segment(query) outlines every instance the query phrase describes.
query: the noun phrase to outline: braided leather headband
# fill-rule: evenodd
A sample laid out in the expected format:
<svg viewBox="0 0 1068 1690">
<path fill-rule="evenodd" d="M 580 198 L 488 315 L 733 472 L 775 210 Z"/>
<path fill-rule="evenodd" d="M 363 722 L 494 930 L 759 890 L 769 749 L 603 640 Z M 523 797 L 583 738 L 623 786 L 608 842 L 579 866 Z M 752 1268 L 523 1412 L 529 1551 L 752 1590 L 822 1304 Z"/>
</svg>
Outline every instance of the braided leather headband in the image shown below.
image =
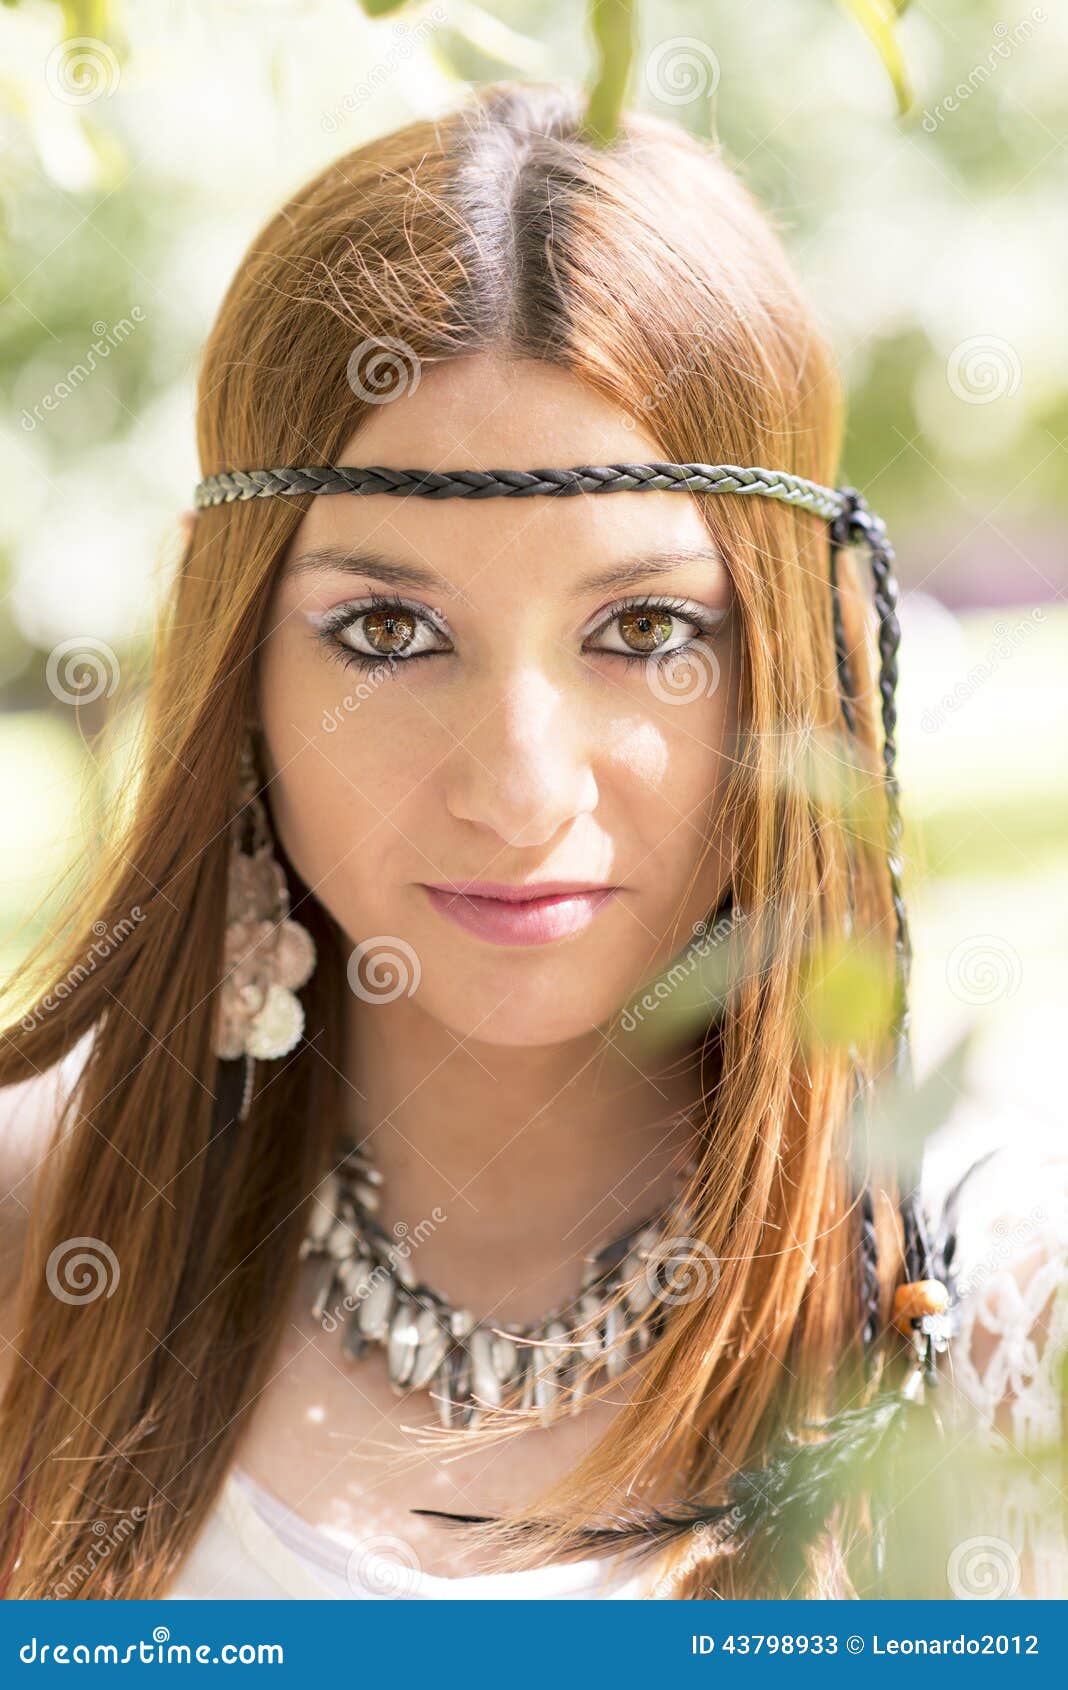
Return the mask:
<svg viewBox="0 0 1068 1690">
<path fill-rule="evenodd" d="M 752 466 L 656 462 L 523 470 L 406 470 L 377 466 L 305 466 L 223 472 L 207 476 L 195 488 L 196 509 L 277 495 L 334 494 L 420 496 L 434 499 L 557 496 L 635 491 L 676 491 L 750 494 L 782 501 L 828 521 L 830 542 L 829 582 L 841 713 L 848 732 L 855 732 L 854 699 L 837 576 L 839 551 L 860 541 L 868 547 L 878 631 L 879 675 L 887 813 L 888 871 L 895 922 L 895 986 L 892 1025 L 895 1075 L 903 1082 L 910 1078 L 908 987 L 911 949 L 902 885 L 900 792 L 896 774 L 896 695 L 900 634 L 893 552 L 882 521 L 853 487 L 831 488 L 790 473 Z M 915 1189 L 904 1205 L 911 1279 L 926 1280 L 947 1272 L 934 1240 L 929 1236 Z M 867 1345 L 875 1343 L 877 1283 L 870 1191 L 862 1194 L 862 1256 L 866 1311 L 863 1336 Z"/>
<path fill-rule="evenodd" d="M 227 472 L 206 477 L 196 487 L 195 504 L 200 508 L 265 496 L 334 493 L 419 495 L 439 499 L 458 497 L 477 499 L 505 495 L 519 497 L 646 490 L 711 491 L 753 493 L 782 500 L 830 520 L 846 510 L 848 490 L 835 491 L 801 477 L 782 472 L 725 465 L 654 463 L 556 469 L 436 472 L 421 470 L 399 470 L 377 466 L 314 466 Z"/>
</svg>

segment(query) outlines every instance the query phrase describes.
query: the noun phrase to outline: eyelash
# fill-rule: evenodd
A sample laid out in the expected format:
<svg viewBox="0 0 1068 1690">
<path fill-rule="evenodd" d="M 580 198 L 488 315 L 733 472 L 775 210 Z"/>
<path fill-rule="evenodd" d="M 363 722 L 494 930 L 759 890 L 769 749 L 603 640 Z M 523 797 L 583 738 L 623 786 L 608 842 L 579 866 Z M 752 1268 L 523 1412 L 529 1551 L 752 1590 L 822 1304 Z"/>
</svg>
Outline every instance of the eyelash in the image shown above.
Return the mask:
<svg viewBox="0 0 1068 1690">
<path fill-rule="evenodd" d="M 343 631 L 354 626 L 365 616 L 378 612 L 402 611 L 444 636 L 444 631 L 427 613 L 424 607 L 396 596 L 373 593 L 357 604 L 340 604 L 319 620 L 315 638 L 322 642 L 330 659 L 362 669 L 385 668 L 391 673 L 398 667 L 450 653 L 435 650 L 405 655 L 373 655 L 357 651 L 339 637 Z M 663 663 L 686 652 L 702 638 L 719 632 L 728 611 L 711 611 L 685 599 L 653 596 L 636 599 L 618 599 L 608 606 L 598 626 L 589 637 L 603 634 L 622 614 L 661 610 L 691 624 L 699 631 L 692 638 L 661 652 L 599 651 L 598 656 L 620 658 L 629 663 Z"/>
</svg>

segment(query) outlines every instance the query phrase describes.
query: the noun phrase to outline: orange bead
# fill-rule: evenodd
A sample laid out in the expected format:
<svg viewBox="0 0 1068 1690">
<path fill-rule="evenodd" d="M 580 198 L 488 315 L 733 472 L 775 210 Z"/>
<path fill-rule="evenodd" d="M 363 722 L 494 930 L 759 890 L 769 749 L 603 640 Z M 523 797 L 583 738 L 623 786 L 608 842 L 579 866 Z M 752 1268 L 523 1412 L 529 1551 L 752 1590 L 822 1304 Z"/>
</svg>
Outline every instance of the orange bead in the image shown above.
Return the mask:
<svg viewBox="0 0 1068 1690">
<path fill-rule="evenodd" d="M 892 1322 L 895 1328 L 907 1335 L 911 1330 L 911 1322 L 925 1315 L 941 1313 L 948 1309 L 949 1299 L 947 1288 L 940 1282 L 933 1279 L 903 1284 L 897 1288 L 894 1298 Z"/>
</svg>

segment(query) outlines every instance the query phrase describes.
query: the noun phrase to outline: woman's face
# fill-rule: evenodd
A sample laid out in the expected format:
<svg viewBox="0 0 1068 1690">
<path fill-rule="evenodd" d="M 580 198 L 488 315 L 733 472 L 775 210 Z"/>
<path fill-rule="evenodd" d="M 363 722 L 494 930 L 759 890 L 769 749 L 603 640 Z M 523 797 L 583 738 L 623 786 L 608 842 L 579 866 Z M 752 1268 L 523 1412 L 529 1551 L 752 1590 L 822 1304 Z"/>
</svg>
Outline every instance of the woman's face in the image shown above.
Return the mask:
<svg viewBox="0 0 1068 1690">
<path fill-rule="evenodd" d="M 402 953 L 418 984 L 411 1003 L 462 1037 L 523 1046 L 567 1040 L 605 1021 L 691 937 L 693 925 L 715 907 L 726 881 L 729 827 L 712 850 L 736 733 L 739 647 L 730 580 L 690 494 L 624 491 L 597 495 L 467 498 L 321 496 L 313 500 L 292 541 L 273 597 L 258 677 L 274 825 L 296 870 L 355 947 L 377 940 L 349 972 L 350 982 L 373 975 L 375 951 Z M 559 368 L 480 355 L 432 367 L 407 394 L 375 408 L 339 462 L 427 469 L 561 467 L 656 460 L 662 454 L 611 405 Z M 566 892 L 529 901 L 548 882 Z"/>
</svg>

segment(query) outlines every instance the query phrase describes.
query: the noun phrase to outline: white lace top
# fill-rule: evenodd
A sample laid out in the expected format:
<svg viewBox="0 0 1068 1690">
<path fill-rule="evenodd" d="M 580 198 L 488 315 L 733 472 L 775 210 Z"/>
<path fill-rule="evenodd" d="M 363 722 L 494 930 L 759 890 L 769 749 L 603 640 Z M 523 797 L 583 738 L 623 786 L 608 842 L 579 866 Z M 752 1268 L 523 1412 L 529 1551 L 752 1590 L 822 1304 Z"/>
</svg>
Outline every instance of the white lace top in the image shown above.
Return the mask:
<svg viewBox="0 0 1068 1690">
<path fill-rule="evenodd" d="M 1005 1461 L 985 1483 L 983 1501 L 989 1539 L 976 1539 L 976 1568 L 962 1595 L 1068 1598 L 1068 1540 L 1064 1526 L 1063 1495 L 1050 1472 L 1048 1458 L 1067 1432 L 1063 1370 L 1068 1362 L 1068 1136 L 1061 1130 L 1025 1128 L 1019 1121 L 997 1120 L 967 1100 L 954 1113 L 952 1127 L 933 1141 L 924 1162 L 924 1183 L 932 1201 L 939 1198 L 962 1170 L 990 1147 L 995 1153 L 967 1182 L 959 1209 L 957 1267 L 963 1324 L 949 1351 L 951 1386 L 973 1412 L 979 1436 L 990 1448 L 1021 1459 Z M 1045 1469 L 1037 1457 L 1045 1449 Z"/>
<path fill-rule="evenodd" d="M 955 1391 L 986 1442 L 1024 1452 L 1061 1433 L 1056 1362 L 1068 1352 L 1068 1148 L 1057 1135 L 1022 1142 L 1018 1132 L 969 1178 L 959 1203 L 957 1260 L 963 1324 L 942 1364 L 947 1389 Z M 377 1552 L 351 1547 L 313 1528 L 238 1470 L 233 1472 L 170 1597 L 499 1599 L 644 1598 L 656 1593 L 655 1567 L 620 1569 L 597 1559 L 527 1571 L 452 1578 L 426 1575 L 416 1566 L 404 1543 L 384 1541 Z M 972 1540 L 978 1555 L 963 1573 L 959 1595 L 1051 1598 L 1068 1596 L 1068 1545 L 1061 1524 L 1060 1498 L 1038 1467 L 1012 1465 L 984 1496 L 984 1537 Z M 990 1118 L 964 1107 L 929 1149 L 924 1164 L 924 1189 L 933 1212 L 961 1172 L 998 1141 Z"/>
</svg>

